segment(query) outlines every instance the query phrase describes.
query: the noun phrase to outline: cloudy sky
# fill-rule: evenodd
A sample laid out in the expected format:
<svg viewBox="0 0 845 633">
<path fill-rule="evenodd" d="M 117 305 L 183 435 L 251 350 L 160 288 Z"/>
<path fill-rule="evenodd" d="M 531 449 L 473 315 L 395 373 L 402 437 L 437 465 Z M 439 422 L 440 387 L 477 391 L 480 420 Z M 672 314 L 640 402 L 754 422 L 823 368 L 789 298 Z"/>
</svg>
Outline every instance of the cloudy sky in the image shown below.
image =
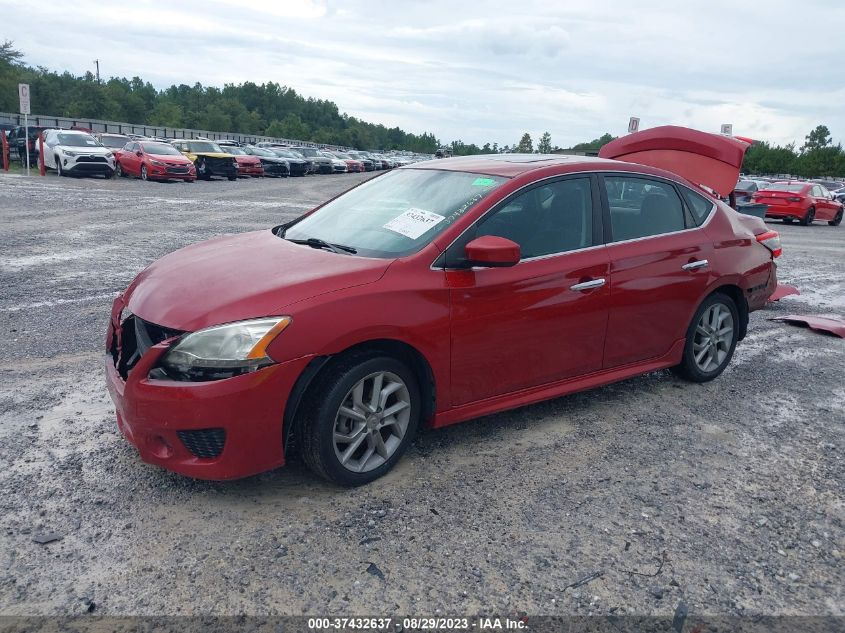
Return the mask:
<svg viewBox="0 0 845 633">
<path fill-rule="evenodd" d="M 525 130 L 535 139 L 548 129 L 554 144 L 565 147 L 606 133 L 624 134 L 629 116 L 640 116 L 642 128 L 665 124 L 679 124 L 717 132 L 721 123 L 732 123 L 735 134 L 781 143 L 799 141 L 817 124 L 826 123 L 837 141 L 845 141 L 845 3 L 841 0 L 703 0 L 688 2 L 647 0 L 467 1 L 203 0 L 108 2 L 89 0 L 28 2 L 0 0 L 0 39 L 11 36 L 30 64 L 82 74 L 99 58 L 102 76 L 139 76 L 160 88 L 175 83 L 218 85 L 227 83 L 276 81 L 305 95 L 330 99 L 348 114 L 417 132 L 430 131 L 443 141 L 515 143 Z"/>
</svg>

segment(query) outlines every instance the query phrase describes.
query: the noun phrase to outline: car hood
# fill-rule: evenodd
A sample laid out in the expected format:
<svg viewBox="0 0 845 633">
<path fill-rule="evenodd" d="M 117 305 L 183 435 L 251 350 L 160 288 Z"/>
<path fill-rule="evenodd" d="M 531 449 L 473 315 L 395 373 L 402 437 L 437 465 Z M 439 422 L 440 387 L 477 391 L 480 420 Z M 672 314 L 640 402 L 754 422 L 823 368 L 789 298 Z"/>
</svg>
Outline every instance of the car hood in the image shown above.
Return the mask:
<svg viewBox="0 0 845 633">
<path fill-rule="evenodd" d="M 354 286 L 375 282 L 383 276 L 392 260 L 350 256 L 294 244 L 276 236 L 269 230 L 223 237 L 189 246 L 162 257 L 138 275 L 124 294 L 124 300 L 132 312 L 145 320 L 167 328 L 186 331 L 194 331 L 217 324 L 281 314 L 287 306 L 312 297 Z"/>
<path fill-rule="evenodd" d="M 56 146 L 63 151 L 67 151 L 76 152 L 80 154 L 102 155 L 115 152 L 110 148 L 99 146 L 78 146 L 62 145 L 60 144 Z"/>
</svg>

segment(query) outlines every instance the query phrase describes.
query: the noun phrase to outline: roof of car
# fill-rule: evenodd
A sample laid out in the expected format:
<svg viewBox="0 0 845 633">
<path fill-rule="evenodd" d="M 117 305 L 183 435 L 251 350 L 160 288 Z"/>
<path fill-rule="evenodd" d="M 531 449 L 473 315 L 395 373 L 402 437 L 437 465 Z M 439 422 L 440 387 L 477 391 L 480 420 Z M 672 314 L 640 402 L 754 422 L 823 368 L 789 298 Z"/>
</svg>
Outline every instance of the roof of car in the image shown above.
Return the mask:
<svg viewBox="0 0 845 633">
<path fill-rule="evenodd" d="M 586 164 L 595 165 L 596 168 L 607 167 L 613 164 L 619 164 L 618 161 L 578 155 L 518 154 L 485 154 L 432 160 L 416 163 L 401 168 L 404 169 L 431 169 L 480 173 L 499 176 L 512 177 L 538 169 L 559 165 L 565 165 L 575 167 L 582 167 Z"/>
</svg>

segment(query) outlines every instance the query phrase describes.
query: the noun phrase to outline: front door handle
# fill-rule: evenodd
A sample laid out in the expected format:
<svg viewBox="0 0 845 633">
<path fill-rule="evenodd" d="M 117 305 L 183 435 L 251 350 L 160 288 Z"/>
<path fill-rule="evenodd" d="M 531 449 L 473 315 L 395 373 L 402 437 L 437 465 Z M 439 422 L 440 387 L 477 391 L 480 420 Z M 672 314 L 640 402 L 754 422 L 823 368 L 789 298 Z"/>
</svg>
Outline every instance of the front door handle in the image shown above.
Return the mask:
<svg viewBox="0 0 845 633">
<path fill-rule="evenodd" d="M 576 284 L 570 287 L 570 290 L 578 292 L 598 288 L 604 285 L 607 281 L 603 278 L 600 278 Z"/>
<path fill-rule="evenodd" d="M 709 261 L 705 259 L 703 260 L 699 260 L 688 263 L 682 266 L 682 270 L 694 270 L 702 268 L 709 266 Z"/>
</svg>

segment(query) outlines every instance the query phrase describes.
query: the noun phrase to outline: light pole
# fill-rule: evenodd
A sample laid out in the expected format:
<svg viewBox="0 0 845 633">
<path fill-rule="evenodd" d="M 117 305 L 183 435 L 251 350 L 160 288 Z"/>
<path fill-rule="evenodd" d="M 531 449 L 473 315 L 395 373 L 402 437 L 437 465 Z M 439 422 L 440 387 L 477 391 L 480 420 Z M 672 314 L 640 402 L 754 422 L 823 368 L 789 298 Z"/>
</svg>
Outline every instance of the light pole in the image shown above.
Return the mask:
<svg viewBox="0 0 845 633">
<path fill-rule="evenodd" d="M 97 83 L 100 84 L 100 78 L 99 61 L 100 60 L 96 59 L 94 60 L 93 60 L 96 66 L 96 75 Z"/>
</svg>

